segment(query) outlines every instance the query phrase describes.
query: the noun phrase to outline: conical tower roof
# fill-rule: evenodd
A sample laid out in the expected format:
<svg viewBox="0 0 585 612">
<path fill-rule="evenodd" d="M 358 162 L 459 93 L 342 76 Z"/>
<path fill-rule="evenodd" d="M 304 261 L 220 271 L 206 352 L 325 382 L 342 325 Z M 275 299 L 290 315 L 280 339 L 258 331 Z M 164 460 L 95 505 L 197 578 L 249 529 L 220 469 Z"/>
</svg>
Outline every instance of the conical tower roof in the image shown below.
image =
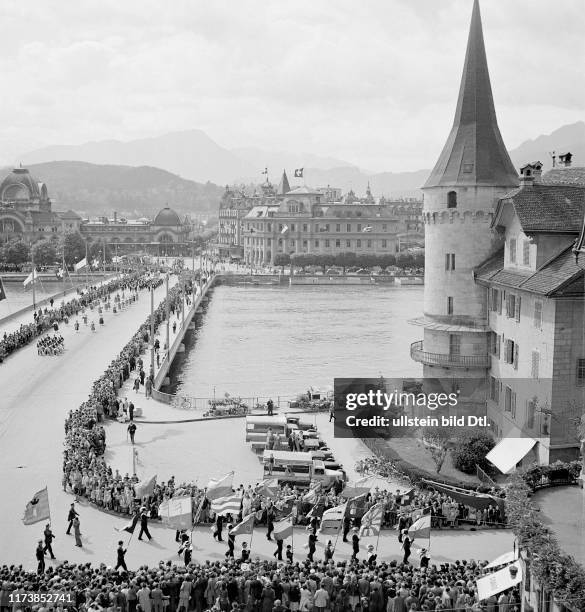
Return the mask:
<svg viewBox="0 0 585 612">
<path fill-rule="evenodd" d="M 504 144 L 498 127 L 488 69 L 478 0 L 474 0 L 474 4 L 463 72 L 453 126 L 439 159 L 424 187 L 484 185 L 508 187 L 518 185 L 518 177 Z"/>
<path fill-rule="evenodd" d="M 290 191 L 290 187 L 287 175 L 285 170 L 283 170 L 283 173 L 277 188 L 276 193 L 277 196 L 281 196 L 284 195 Z"/>
</svg>

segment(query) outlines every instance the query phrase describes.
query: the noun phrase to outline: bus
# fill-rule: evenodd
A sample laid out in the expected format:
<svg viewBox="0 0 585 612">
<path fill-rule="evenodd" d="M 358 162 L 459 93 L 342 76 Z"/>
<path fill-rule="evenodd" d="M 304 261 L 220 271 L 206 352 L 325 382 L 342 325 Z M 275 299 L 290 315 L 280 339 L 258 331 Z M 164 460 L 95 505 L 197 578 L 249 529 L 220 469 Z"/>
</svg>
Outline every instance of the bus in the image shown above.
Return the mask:
<svg viewBox="0 0 585 612">
<path fill-rule="evenodd" d="M 346 475 L 342 470 L 331 470 L 326 468 L 322 460 L 314 458 L 312 452 L 300 452 L 264 450 L 263 457 L 264 479 L 276 479 L 280 485 L 285 483 L 301 487 L 309 487 L 314 482 L 321 482 L 324 488 L 331 488 L 337 479 L 345 483 Z"/>
</svg>

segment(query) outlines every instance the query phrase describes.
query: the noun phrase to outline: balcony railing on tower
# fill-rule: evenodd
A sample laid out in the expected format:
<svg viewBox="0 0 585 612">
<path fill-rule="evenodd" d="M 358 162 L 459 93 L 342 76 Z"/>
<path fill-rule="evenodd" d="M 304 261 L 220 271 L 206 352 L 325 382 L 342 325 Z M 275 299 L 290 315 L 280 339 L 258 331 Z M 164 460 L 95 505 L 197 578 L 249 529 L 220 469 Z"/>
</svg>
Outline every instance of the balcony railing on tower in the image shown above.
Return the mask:
<svg viewBox="0 0 585 612">
<path fill-rule="evenodd" d="M 426 365 L 457 368 L 488 368 L 490 359 L 489 355 L 470 355 L 446 354 L 424 351 L 423 346 L 423 340 L 411 343 L 410 352 L 411 358 Z"/>
</svg>

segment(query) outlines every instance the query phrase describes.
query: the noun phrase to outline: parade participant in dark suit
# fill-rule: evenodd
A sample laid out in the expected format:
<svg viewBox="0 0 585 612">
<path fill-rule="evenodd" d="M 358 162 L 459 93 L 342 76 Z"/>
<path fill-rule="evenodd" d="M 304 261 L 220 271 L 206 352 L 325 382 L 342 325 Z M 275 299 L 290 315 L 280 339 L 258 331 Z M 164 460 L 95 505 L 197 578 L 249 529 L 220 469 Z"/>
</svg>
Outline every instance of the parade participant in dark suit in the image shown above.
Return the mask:
<svg viewBox="0 0 585 612">
<path fill-rule="evenodd" d="M 281 539 L 276 538 L 277 548 L 275 552 L 273 554 L 277 559 L 278 561 L 282 561 L 283 544 L 283 540 Z"/>
<path fill-rule="evenodd" d="M 247 542 L 243 542 L 242 544 L 241 559 L 241 563 L 245 563 L 249 562 L 250 558 L 250 551 L 247 547 Z"/>
<path fill-rule="evenodd" d="M 287 545 L 285 554 L 288 562 L 291 563 L 293 562 L 293 552 L 292 547 L 291 545 Z"/>
<path fill-rule="evenodd" d="M 127 551 L 123 546 L 123 541 L 119 541 L 117 551 L 117 561 L 116 565 L 114 569 L 117 570 L 121 566 L 125 572 L 128 572 L 128 569 L 126 565 L 125 559 L 125 555 Z"/>
<path fill-rule="evenodd" d="M 271 535 L 274 529 L 274 521 L 275 513 L 273 507 L 271 507 L 267 509 L 266 517 L 267 521 L 267 539 L 271 541 L 272 540 Z"/>
<path fill-rule="evenodd" d="M 329 540 L 325 548 L 324 555 L 325 561 L 326 563 L 332 560 L 334 552 L 333 547 L 332 541 L 330 540 Z"/>
<path fill-rule="evenodd" d="M 408 535 L 408 530 L 405 530 L 403 537 L 402 549 L 404 550 L 403 564 L 409 564 L 408 559 L 411 553 L 411 541 Z"/>
<path fill-rule="evenodd" d="M 149 532 L 148 527 L 148 516 L 146 511 L 146 507 L 142 507 L 140 511 L 140 526 L 141 526 L 138 538 L 138 540 L 142 540 L 143 532 L 147 536 L 149 541 L 153 538 L 152 537 Z"/>
<path fill-rule="evenodd" d="M 351 517 L 347 515 L 345 515 L 343 521 L 343 542 L 347 542 L 348 541 L 347 536 L 349 533 L 351 526 Z"/>
<path fill-rule="evenodd" d="M 68 535 L 70 535 L 70 532 L 73 525 L 74 518 L 79 515 L 78 514 L 75 509 L 74 503 L 72 503 L 69 511 L 67 521 L 68 519 L 68 527 L 66 533 Z"/>
<path fill-rule="evenodd" d="M 39 574 L 43 574 L 45 570 L 44 548 L 42 540 L 39 540 L 38 545 L 36 549 L 36 558 L 38 562 L 38 566 L 37 573 Z"/>
<path fill-rule="evenodd" d="M 360 539 L 358 534 L 358 530 L 355 526 L 352 531 L 352 548 L 353 550 L 352 559 L 357 559 L 357 556 L 359 552 L 359 545 Z"/>
<path fill-rule="evenodd" d="M 132 401 L 130 401 L 129 404 L 128 410 L 129 418 L 132 423 L 133 420 L 135 407 Z"/>
<path fill-rule="evenodd" d="M 52 542 L 55 537 L 50 528 L 50 524 L 47 524 L 44 533 L 45 546 L 44 547 L 44 552 L 48 551 L 50 554 L 52 559 L 56 559 L 55 558 L 52 548 Z"/>
<path fill-rule="evenodd" d="M 230 533 L 229 533 L 233 526 L 231 523 L 227 525 L 228 535 L 228 549 L 225 554 L 225 556 L 229 558 L 229 557 L 234 558 L 235 540 L 235 536 Z"/>
<path fill-rule="evenodd" d="M 134 445 L 135 441 L 134 442 L 135 433 L 137 428 L 134 422 L 131 420 L 129 425 L 127 429 L 129 433 L 132 445 Z"/>
<path fill-rule="evenodd" d="M 222 537 L 223 521 L 223 516 L 219 515 L 218 515 L 216 519 L 216 521 L 215 530 L 213 534 L 213 538 L 216 539 L 217 537 L 217 541 L 223 541 L 221 535 Z"/>
<path fill-rule="evenodd" d="M 315 533 L 310 533 L 308 543 L 308 560 L 312 562 L 313 560 L 313 556 L 316 550 L 316 547 L 317 537 Z"/>
</svg>

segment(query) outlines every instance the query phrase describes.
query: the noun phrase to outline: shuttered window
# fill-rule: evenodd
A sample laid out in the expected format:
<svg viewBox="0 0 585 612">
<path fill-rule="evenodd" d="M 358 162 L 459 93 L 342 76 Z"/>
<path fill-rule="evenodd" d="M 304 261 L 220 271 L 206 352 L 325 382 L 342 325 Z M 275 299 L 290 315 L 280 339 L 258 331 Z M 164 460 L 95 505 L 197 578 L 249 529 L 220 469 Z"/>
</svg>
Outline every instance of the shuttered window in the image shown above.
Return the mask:
<svg viewBox="0 0 585 612">
<path fill-rule="evenodd" d="M 540 353 L 533 350 L 531 360 L 531 377 L 534 379 L 539 379 L 539 373 Z"/>
</svg>

